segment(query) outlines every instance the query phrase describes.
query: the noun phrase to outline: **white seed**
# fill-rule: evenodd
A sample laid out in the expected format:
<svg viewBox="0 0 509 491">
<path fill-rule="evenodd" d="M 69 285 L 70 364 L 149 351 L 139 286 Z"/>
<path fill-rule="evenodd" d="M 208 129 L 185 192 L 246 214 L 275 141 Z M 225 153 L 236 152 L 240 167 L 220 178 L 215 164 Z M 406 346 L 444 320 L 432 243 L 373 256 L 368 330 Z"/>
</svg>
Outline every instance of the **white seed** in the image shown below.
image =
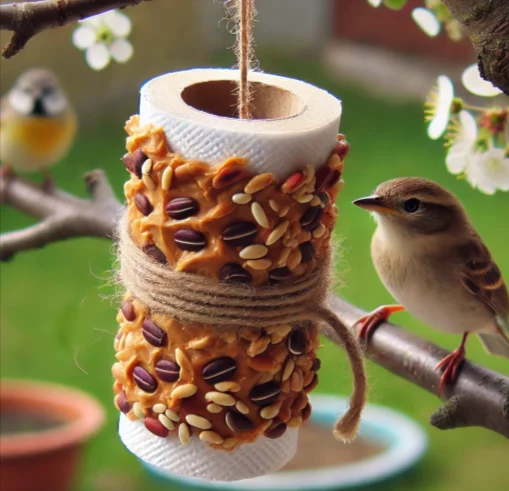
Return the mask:
<svg viewBox="0 0 509 491">
<path fill-rule="evenodd" d="M 201 416 L 200 416 L 193 414 L 188 414 L 185 419 L 188 424 L 192 426 L 200 429 L 207 430 L 211 428 L 212 427 L 212 423 L 207 419 Z"/>
<path fill-rule="evenodd" d="M 279 211 L 280 207 L 279 203 L 276 201 L 272 199 L 269 199 L 269 205 L 273 211 L 277 213 Z"/>
<path fill-rule="evenodd" d="M 170 409 L 167 409 L 164 414 L 171 420 L 175 422 L 181 421 L 180 420 L 180 416 L 174 411 Z"/>
<path fill-rule="evenodd" d="M 243 414 L 248 414 L 249 412 L 249 407 L 242 401 L 237 401 L 236 405 L 235 406 L 238 411 Z"/>
<path fill-rule="evenodd" d="M 245 264 L 245 266 L 249 267 L 256 270 L 263 270 L 267 269 L 272 265 L 272 261 L 268 259 L 259 259 L 257 260 L 248 260 Z"/>
<path fill-rule="evenodd" d="M 207 411 L 215 414 L 220 413 L 223 409 L 223 407 L 219 405 L 212 403 L 207 405 Z"/>
<path fill-rule="evenodd" d="M 185 423 L 181 423 L 179 426 L 178 431 L 178 435 L 180 440 L 183 445 L 185 445 L 189 442 L 190 436 L 190 432 L 189 428 Z"/>
<path fill-rule="evenodd" d="M 290 324 L 277 324 L 279 325 L 270 326 L 265 328 L 265 331 L 269 334 L 277 333 L 282 335 L 285 336 L 292 330 L 292 325 Z"/>
<path fill-rule="evenodd" d="M 310 203 L 311 206 L 317 206 L 322 204 L 321 200 L 318 196 L 314 196 Z"/>
<path fill-rule="evenodd" d="M 277 265 L 278 267 L 282 267 L 286 265 L 287 261 L 292 249 L 289 247 L 285 247 L 281 253 Z"/>
<path fill-rule="evenodd" d="M 187 398 L 193 396 L 197 391 L 197 386 L 193 384 L 184 384 L 182 385 L 177 387 L 172 391 L 171 396 L 172 398 L 179 399 Z"/>
<path fill-rule="evenodd" d="M 295 366 L 295 361 L 291 358 L 289 358 L 286 363 L 283 372 L 282 377 L 282 381 L 288 380 L 290 377 L 293 371 Z"/>
<path fill-rule="evenodd" d="M 286 206 L 282 208 L 279 212 L 279 217 L 284 217 L 288 213 L 290 209 L 290 205 L 286 205 Z"/>
<path fill-rule="evenodd" d="M 294 428 L 297 427 L 301 426 L 303 421 L 301 416 L 297 416 L 299 417 L 291 417 L 287 423 L 288 427 Z"/>
<path fill-rule="evenodd" d="M 183 351 L 182 349 L 177 347 L 175 350 L 175 357 L 178 365 L 183 368 L 189 369 L 190 363 L 187 357 Z"/>
<path fill-rule="evenodd" d="M 313 195 L 308 193 L 304 193 L 304 194 L 298 196 L 294 195 L 294 198 L 300 203 L 307 203 L 313 200 L 314 196 Z"/>
<path fill-rule="evenodd" d="M 247 350 L 247 354 L 252 357 L 256 356 L 264 352 L 267 348 L 270 343 L 270 337 L 266 336 L 263 336 L 256 340 L 251 343 Z"/>
<path fill-rule="evenodd" d="M 290 270 L 294 269 L 301 263 L 302 259 L 302 254 L 299 248 L 295 248 L 290 255 L 288 261 L 287 265 Z M 296 242 L 297 242 L 295 238 L 294 240 Z"/>
<path fill-rule="evenodd" d="M 133 408 L 132 408 L 135 415 L 138 419 L 143 419 L 145 418 L 145 414 L 141 405 L 139 402 L 135 402 L 137 403 L 134 403 Z"/>
<path fill-rule="evenodd" d="M 153 163 L 151 159 L 147 159 L 142 165 L 141 170 L 143 175 L 150 175 L 152 171 Z"/>
<path fill-rule="evenodd" d="M 190 340 L 188 343 L 188 348 L 190 349 L 194 349 L 199 350 L 197 349 L 202 349 L 208 345 L 209 343 L 210 345 L 211 340 L 210 336 L 205 336 L 203 337 L 198 339 Z"/>
<path fill-rule="evenodd" d="M 244 192 L 247 194 L 253 194 L 264 189 L 273 182 L 273 178 L 272 174 L 268 173 L 264 173 L 254 177 L 249 181 L 245 187 Z"/>
<path fill-rule="evenodd" d="M 162 414 L 161 413 L 158 417 L 158 419 L 162 425 L 166 428 L 171 431 L 175 429 L 175 425 L 174 422 L 169 419 L 166 415 Z"/>
<path fill-rule="evenodd" d="M 152 409 L 155 413 L 161 414 L 165 412 L 167 408 L 165 404 L 159 403 L 157 404 L 155 404 Z"/>
<path fill-rule="evenodd" d="M 257 202 L 256 201 L 252 203 L 251 207 L 251 211 L 257 223 L 264 228 L 269 228 L 269 224 L 267 216 L 264 210 L 261 205 Z"/>
<path fill-rule="evenodd" d="M 234 446 L 237 442 L 238 441 L 236 438 L 232 437 L 231 438 L 227 438 L 223 443 L 223 447 L 226 448 L 230 448 Z"/>
<path fill-rule="evenodd" d="M 269 234 L 269 236 L 266 241 L 266 245 L 269 246 L 273 244 L 279 240 L 286 232 L 287 231 L 290 224 L 289 220 L 285 220 L 275 227 L 273 231 Z"/>
<path fill-rule="evenodd" d="M 326 230 L 325 224 L 321 223 L 320 224 L 312 233 L 313 237 L 316 238 L 321 238 L 324 234 Z"/>
<path fill-rule="evenodd" d="M 212 444 L 216 444 L 218 445 L 223 443 L 224 439 L 217 433 L 213 431 L 202 431 L 199 435 L 200 440 Z"/>
<path fill-rule="evenodd" d="M 260 410 L 260 416 L 264 419 L 272 419 L 276 417 L 279 413 L 280 409 L 280 405 L 276 403 L 276 405 L 267 406 Z"/>
<path fill-rule="evenodd" d="M 240 384 L 236 382 L 232 381 L 225 381 L 217 383 L 214 386 L 217 391 L 224 392 L 236 392 L 240 391 Z"/>
<path fill-rule="evenodd" d="M 243 259 L 259 259 L 265 256 L 268 252 L 267 246 L 260 244 L 254 244 L 244 248 L 240 251 L 239 256 Z"/>
<path fill-rule="evenodd" d="M 236 403 L 236 399 L 232 395 L 221 392 L 216 392 L 212 391 L 205 394 L 205 399 L 210 402 L 217 404 L 221 406 L 234 406 Z"/>
<path fill-rule="evenodd" d="M 242 193 L 238 193 L 232 196 L 232 201 L 238 204 L 246 204 L 250 202 L 252 198 L 253 197 L 249 194 Z"/>
<path fill-rule="evenodd" d="M 155 181 L 154 181 L 150 175 L 144 174 L 143 173 L 142 178 L 143 182 L 147 188 L 151 190 L 155 190 L 157 186 Z"/>
<path fill-rule="evenodd" d="M 161 186 L 163 190 L 167 191 L 171 188 L 173 177 L 174 172 L 172 167 L 168 166 L 164 171 L 161 178 Z"/>
</svg>

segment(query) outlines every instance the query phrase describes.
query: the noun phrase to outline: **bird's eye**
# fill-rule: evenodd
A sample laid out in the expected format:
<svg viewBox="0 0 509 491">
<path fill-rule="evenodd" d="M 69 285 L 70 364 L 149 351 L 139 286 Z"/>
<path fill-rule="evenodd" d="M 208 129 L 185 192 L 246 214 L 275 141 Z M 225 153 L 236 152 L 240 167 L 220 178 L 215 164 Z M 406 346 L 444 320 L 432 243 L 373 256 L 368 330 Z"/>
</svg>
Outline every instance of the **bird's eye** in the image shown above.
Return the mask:
<svg viewBox="0 0 509 491">
<path fill-rule="evenodd" d="M 420 206 L 420 202 L 417 198 L 412 198 L 405 201 L 403 206 L 405 211 L 409 213 L 413 213 L 417 211 L 418 210 Z"/>
</svg>

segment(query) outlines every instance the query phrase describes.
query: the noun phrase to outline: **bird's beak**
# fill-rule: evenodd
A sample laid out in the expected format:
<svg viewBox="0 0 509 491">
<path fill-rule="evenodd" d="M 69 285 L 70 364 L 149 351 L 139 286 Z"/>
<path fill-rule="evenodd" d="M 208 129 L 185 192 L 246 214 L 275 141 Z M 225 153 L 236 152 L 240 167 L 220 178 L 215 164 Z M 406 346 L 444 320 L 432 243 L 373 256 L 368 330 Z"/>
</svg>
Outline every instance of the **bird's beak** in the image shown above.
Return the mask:
<svg viewBox="0 0 509 491">
<path fill-rule="evenodd" d="M 353 204 L 369 211 L 387 214 L 388 213 L 394 213 L 393 209 L 385 204 L 383 198 L 375 195 L 368 197 L 360 198 L 354 201 L 353 200 Z"/>
</svg>

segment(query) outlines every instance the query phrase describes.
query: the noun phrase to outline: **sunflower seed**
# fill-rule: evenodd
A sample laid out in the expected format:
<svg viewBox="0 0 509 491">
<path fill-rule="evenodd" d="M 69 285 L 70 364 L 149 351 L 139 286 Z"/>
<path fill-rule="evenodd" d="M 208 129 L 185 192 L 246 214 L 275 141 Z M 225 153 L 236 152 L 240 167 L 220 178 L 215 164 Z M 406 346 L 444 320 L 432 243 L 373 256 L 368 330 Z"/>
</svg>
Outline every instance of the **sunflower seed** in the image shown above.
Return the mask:
<svg viewBox="0 0 509 491">
<path fill-rule="evenodd" d="M 225 422 L 228 427 L 234 432 L 247 432 L 252 430 L 254 425 L 252 421 L 246 416 L 242 414 L 232 411 L 228 411 L 225 417 Z"/>
<path fill-rule="evenodd" d="M 155 379 L 145 369 L 138 365 L 134 368 L 133 373 L 133 379 L 137 386 L 143 391 L 148 393 L 152 393 L 156 391 L 157 387 L 157 383 Z"/>
<path fill-rule="evenodd" d="M 141 170 L 143 175 L 150 175 L 152 171 L 153 166 L 153 162 L 151 159 L 147 159 L 142 165 Z"/>
<path fill-rule="evenodd" d="M 166 212 L 170 218 L 177 220 L 183 220 L 193 216 L 197 215 L 199 211 L 199 204 L 194 198 L 190 197 L 178 197 L 172 199 L 168 204 L 165 209 Z"/>
<path fill-rule="evenodd" d="M 301 329 L 294 329 L 291 333 L 288 339 L 288 348 L 290 352 L 295 355 L 299 355 L 305 352 L 307 348 L 307 342 L 306 337 L 304 333 Z"/>
<path fill-rule="evenodd" d="M 180 376 L 180 366 L 172 361 L 163 359 L 158 361 L 155 367 L 155 371 L 158 378 L 164 382 L 170 383 L 174 382 L 178 380 Z"/>
<path fill-rule="evenodd" d="M 286 205 L 279 211 L 278 215 L 279 217 L 283 217 L 286 216 L 290 209 L 290 205 Z"/>
<path fill-rule="evenodd" d="M 311 241 L 307 241 L 300 244 L 299 247 L 301 254 L 302 259 L 302 263 L 306 263 L 312 260 L 315 254 L 315 249 L 312 242 Z"/>
<path fill-rule="evenodd" d="M 248 260 L 245 264 L 246 266 L 251 268 L 255 270 L 264 270 L 269 268 L 272 264 L 271 260 L 267 259 L 259 259 L 257 260 Z"/>
<path fill-rule="evenodd" d="M 142 251 L 148 256 L 158 263 L 165 264 L 167 261 L 166 257 L 162 251 L 156 246 L 153 244 L 147 244 L 142 247 Z"/>
<path fill-rule="evenodd" d="M 212 385 L 221 382 L 225 381 L 229 379 L 235 375 L 237 369 L 237 365 L 235 360 L 229 357 L 222 357 L 214 360 L 210 362 L 203 368 L 202 372 L 202 376 L 205 382 Z"/>
<path fill-rule="evenodd" d="M 207 243 L 206 239 L 204 234 L 198 231 L 191 229 L 180 229 L 175 232 L 174 237 L 175 242 L 178 247 L 183 250 L 190 251 L 199 251 L 206 247 Z"/>
<path fill-rule="evenodd" d="M 292 250 L 288 259 L 287 265 L 290 270 L 294 269 L 301 263 L 302 259 L 302 255 L 299 249 L 297 248 L 296 248 Z M 296 241 L 296 239 L 293 240 Z"/>
<path fill-rule="evenodd" d="M 157 325 L 153 321 L 149 319 L 144 319 L 142 326 L 142 332 L 143 336 L 147 342 L 156 347 L 160 347 L 167 344 L 167 333 Z"/>
<path fill-rule="evenodd" d="M 247 221 L 240 221 L 242 222 L 237 222 L 230 225 L 223 230 L 222 236 L 222 240 L 230 245 L 237 246 L 246 246 L 252 243 L 256 237 L 258 233 L 258 228 L 254 223 Z"/>
<path fill-rule="evenodd" d="M 153 206 L 149 200 L 144 194 L 140 193 L 136 193 L 134 197 L 134 203 L 139 212 L 146 216 L 150 215 L 151 214 L 153 210 Z"/>
<path fill-rule="evenodd" d="M 316 238 L 320 238 L 324 235 L 326 231 L 326 228 L 321 222 L 318 227 L 312 232 L 313 237 Z"/>
<path fill-rule="evenodd" d="M 234 406 L 236 402 L 235 398 L 229 394 L 221 392 L 216 392 L 212 391 L 205 394 L 205 399 L 210 402 L 217 404 L 221 406 Z"/>
<path fill-rule="evenodd" d="M 297 416 L 299 417 L 293 417 L 287 422 L 287 426 L 293 428 L 299 427 L 301 426 L 303 421 L 301 416 Z"/>
<path fill-rule="evenodd" d="M 274 282 L 280 282 L 285 281 L 292 278 L 293 274 L 288 267 L 282 267 L 270 271 L 269 274 L 269 279 Z"/>
<path fill-rule="evenodd" d="M 226 263 L 221 269 L 219 273 L 219 279 L 225 281 L 240 283 L 249 283 L 253 280 L 251 274 L 239 265 L 235 263 Z"/>
<path fill-rule="evenodd" d="M 259 406 L 267 406 L 271 404 L 276 401 L 281 392 L 280 384 L 274 381 L 263 384 L 257 385 L 250 390 L 249 397 L 253 403 Z"/>
<path fill-rule="evenodd" d="M 267 336 L 263 336 L 256 340 L 251 343 L 247 350 L 247 354 L 252 357 L 256 356 L 262 353 L 266 350 L 270 343 L 271 339 Z"/>
<path fill-rule="evenodd" d="M 227 438 L 223 443 L 223 447 L 228 449 L 229 448 L 233 447 L 237 442 L 238 441 L 236 438 L 232 437 L 231 438 Z"/>
<path fill-rule="evenodd" d="M 276 421 L 278 422 L 275 422 L 266 430 L 264 434 L 267 438 L 274 439 L 280 438 L 285 433 L 287 428 L 287 424 L 282 422 Z"/>
</svg>

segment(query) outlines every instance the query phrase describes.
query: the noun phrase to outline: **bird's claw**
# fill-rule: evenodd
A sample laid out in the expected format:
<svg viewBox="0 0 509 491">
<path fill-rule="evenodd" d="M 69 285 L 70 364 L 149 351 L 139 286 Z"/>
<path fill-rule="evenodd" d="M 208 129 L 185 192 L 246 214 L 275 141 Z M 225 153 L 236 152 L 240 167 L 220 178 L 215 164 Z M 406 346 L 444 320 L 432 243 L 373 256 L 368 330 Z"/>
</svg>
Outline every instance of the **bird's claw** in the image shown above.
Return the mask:
<svg viewBox="0 0 509 491">
<path fill-rule="evenodd" d="M 379 307 L 370 313 L 358 319 L 353 325 L 354 327 L 359 324 L 360 324 L 358 335 L 358 339 L 368 339 L 374 330 L 382 323 L 387 321 L 391 314 L 403 311 L 405 310 L 403 306 L 399 305 L 385 305 Z"/>
<path fill-rule="evenodd" d="M 443 368 L 443 372 L 439 382 L 438 395 L 441 396 L 446 384 L 454 384 L 458 375 L 459 369 L 465 358 L 465 349 L 461 346 L 455 350 L 448 355 L 436 365 L 435 370 L 438 370 Z"/>
</svg>

